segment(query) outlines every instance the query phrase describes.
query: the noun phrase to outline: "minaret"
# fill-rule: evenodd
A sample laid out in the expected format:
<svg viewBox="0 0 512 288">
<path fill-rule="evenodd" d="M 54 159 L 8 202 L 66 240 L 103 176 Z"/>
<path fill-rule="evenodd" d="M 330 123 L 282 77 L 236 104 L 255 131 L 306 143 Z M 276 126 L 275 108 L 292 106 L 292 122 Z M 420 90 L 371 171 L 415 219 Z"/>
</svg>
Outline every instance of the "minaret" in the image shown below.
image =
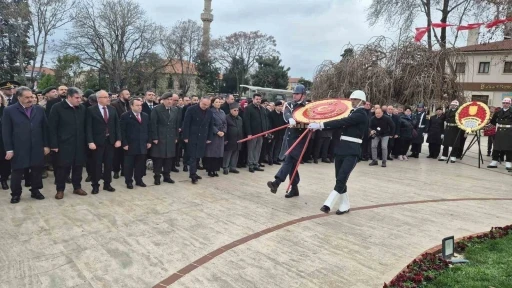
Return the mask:
<svg viewBox="0 0 512 288">
<path fill-rule="evenodd" d="M 203 55 L 207 58 L 209 57 L 210 41 L 210 27 L 211 23 L 213 20 L 213 16 L 212 12 L 211 5 L 212 0 L 204 0 L 204 10 L 202 14 L 201 12 L 201 19 L 203 23 L 202 49 Z"/>
</svg>

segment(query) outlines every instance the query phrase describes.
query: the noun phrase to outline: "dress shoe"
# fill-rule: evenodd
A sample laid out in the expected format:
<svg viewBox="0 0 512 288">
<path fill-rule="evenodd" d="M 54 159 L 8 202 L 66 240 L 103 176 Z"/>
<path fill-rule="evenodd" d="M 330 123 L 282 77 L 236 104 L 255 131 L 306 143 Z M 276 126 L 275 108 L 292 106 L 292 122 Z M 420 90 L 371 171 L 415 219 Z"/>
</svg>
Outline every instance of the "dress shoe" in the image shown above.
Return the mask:
<svg viewBox="0 0 512 288">
<path fill-rule="evenodd" d="M 350 209 L 345 211 L 338 210 L 336 211 L 336 215 L 342 215 L 350 212 Z"/>
<path fill-rule="evenodd" d="M 8 185 L 7 181 L 1 181 L 1 186 L 3 190 L 7 190 L 9 189 L 9 185 Z"/>
<path fill-rule="evenodd" d="M 203 166 L 199 165 L 198 164 L 197 170 L 205 170 L 205 168 Z"/>
<path fill-rule="evenodd" d="M 265 165 L 264 165 L 260 163 L 259 165 L 258 163 L 258 167 L 265 167 Z"/>
<path fill-rule="evenodd" d="M 320 210 L 321 211 L 325 213 L 329 213 L 330 211 L 330 207 L 326 205 L 323 205 Z"/>
<path fill-rule="evenodd" d="M 322 161 L 320 162 L 325 163 L 329 163 L 330 165 L 331 161 L 328 159 L 322 159 Z"/>
<path fill-rule="evenodd" d="M 85 182 L 91 182 L 91 176 L 87 176 L 85 180 Z"/>
<path fill-rule="evenodd" d="M 373 161 L 369 163 L 369 166 L 377 166 L 378 165 L 378 161 L 376 160 L 371 160 Z"/>
<path fill-rule="evenodd" d="M 114 172 L 113 178 L 115 179 L 119 179 L 119 173 L 118 172 Z"/>
<path fill-rule="evenodd" d="M 115 187 L 114 189 L 111 185 L 104 185 L 103 190 L 110 192 L 114 192 L 115 191 Z"/>
<path fill-rule="evenodd" d="M 199 180 L 204 179 L 202 177 L 196 174 L 195 177 Z"/>
<path fill-rule="evenodd" d="M 184 165 L 183 170 L 184 172 L 188 172 L 188 166 L 186 165 Z"/>
<path fill-rule="evenodd" d="M 435 157 L 433 157 L 430 155 L 429 154 L 426 158 L 430 159 L 433 158 Z"/>
<path fill-rule="evenodd" d="M 208 176 L 211 177 L 215 177 L 214 173 L 212 172 L 208 172 Z"/>
<path fill-rule="evenodd" d="M 249 172 L 254 173 L 255 170 L 251 167 L 249 168 Z"/>
<path fill-rule="evenodd" d="M 179 173 L 179 170 L 178 169 L 174 167 L 174 168 L 171 169 L 171 172 Z"/>
<path fill-rule="evenodd" d="M 309 159 L 304 161 L 304 162 L 308 164 L 312 163 L 313 162 Z"/>
<path fill-rule="evenodd" d="M 12 204 L 16 204 L 20 202 L 20 196 L 13 196 L 11 199 L 10 203 Z"/>
<path fill-rule="evenodd" d="M 230 173 L 239 174 L 240 172 L 236 169 L 230 169 L 229 171 Z"/>
<path fill-rule="evenodd" d="M 127 185 L 127 189 L 133 189 L 134 187 L 132 183 L 128 183 L 130 184 L 125 184 Z"/>
<path fill-rule="evenodd" d="M 267 185 L 270 189 L 271 193 L 276 193 L 278 188 L 280 184 L 278 181 L 269 181 L 268 180 Z"/>
<path fill-rule="evenodd" d="M 393 158 L 388 156 L 387 159 L 389 161 L 393 161 L 394 159 Z"/>
<path fill-rule="evenodd" d="M 42 179 L 44 179 L 48 178 L 48 173 L 45 169 L 45 171 L 43 171 L 42 175 Z"/>
<path fill-rule="evenodd" d="M 72 182 L 72 180 L 69 176 L 66 181 L 66 183 L 71 184 Z"/>
<path fill-rule="evenodd" d="M 274 161 L 274 164 L 280 166 L 281 164 L 281 162 L 279 161 Z"/>
<path fill-rule="evenodd" d="M 223 169 L 223 174 L 226 175 L 230 174 L 229 173 L 229 170 L 226 168 Z"/>
<path fill-rule="evenodd" d="M 36 191 L 31 193 L 31 198 L 33 198 L 37 200 L 41 200 L 45 199 L 44 195 L 39 192 L 40 191 Z"/>
<path fill-rule="evenodd" d="M 263 171 L 265 170 L 260 168 L 260 167 L 256 167 L 255 166 L 254 171 Z"/>
<path fill-rule="evenodd" d="M 314 164 L 318 164 L 318 160 L 316 159 L 314 159 L 313 162 Z"/>
<path fill-rule="evenodd" d="M 154 185 L 160 185 L 161 183 L 159 176 L 158 178 L 155 178 L 154 181 Z"/>
<path fill-rule="evenodd" d="M 192 184 L 197 184 L 198 180 L 198 179 L 197 175 L 191 175 L 191 178 L 190 176 Z"/>
<path fill-rule="evenodd" d="M 120 173 L 121 178 L 122 177 L 124 176 L 124 172 L 122 170 Z"/>
<path fill-rule="evenodd" d="M 63 199 L 64 195 L 64 192 L 62 191 L 58 191 L 55 196 L 55 199 L 59 200 Z"/>
<path fill-rule="evenodd" d="M 169 178 L 164 177 L 163 182 L 170 183 L 170 184 L 174 184 L 176 182 L 174 180 L 169 177 Z"/>
<path fill-rule="evenodd" d="M 86 196 L 87 194 L 88 193 L 81 189 L 77 189 L 73 191 L 73 195 L 74 194 L 81 196 Z"/>
<path fill-rule="evenodd" d="M 180 163 L 178 162 L 176 162 L 175 165 L 175 167 L 180 167 Z"/>
<path fill-rule="evenodd" d="M 215 177 L 219 177 L 219 176 L 218 172 L 213 172 L 213 173 Z"/>
<path fill-rule="evenodd" d="M 297 186 L 292 186 L 291 190 L 287 193 L 285 194 L 285 198 L 290 198 L 299 196 L 299 191 Z"/>
<path fill-rule="evenodd" d="M 143 182 L 139 182 L 135 184 L 137 185 L 135 186 L 143 187 L 147 187 L 147 185 Z"/>
</svg>

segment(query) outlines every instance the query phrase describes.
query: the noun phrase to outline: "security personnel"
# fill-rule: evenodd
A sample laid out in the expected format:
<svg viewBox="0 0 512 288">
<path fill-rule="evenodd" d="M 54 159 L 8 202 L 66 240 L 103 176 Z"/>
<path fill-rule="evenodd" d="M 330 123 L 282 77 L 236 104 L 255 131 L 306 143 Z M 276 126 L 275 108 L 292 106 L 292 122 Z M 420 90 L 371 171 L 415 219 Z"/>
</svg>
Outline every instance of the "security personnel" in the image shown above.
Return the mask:
<svg viewBox="0 0 512 288">
<path fill-rule="evenodd" d="M 411 153 L 409 157 L 415 158 L 419 158 L 419 153 L 421 153 L 421 149 L 424 141 L 424 136 L 428 130 L 428 116 L 426 113 L 424 103 L 418 104 L 416 113 L 414 113 L 412 118 L 413 120 L 414 129 L 417 131 L 417 136 L 412 138 Z"/>
<path fill-rule="evenodd" d="M 446 124 L 444 135 L 441 135 L 443 140 L 443 146 L 442 157 L 437 161 L 446 161 L 449 155 L 449 148 L 452 147 L 452 150 L 450 160 L 451 164 L 456 162 L 456 155 L 458 155 L 461 143 L 460 138 L 464 136 L 464 132 L 457 126 L 455 117 L 459 103 L 457 100 L 453 100 L 451 103 L 448 111 L 446 111 L 444 119 Z"/>
<path fill-rule="evenodd" d="M 365 93 L 360 90 L 355 90 L 350 96 L 350 100 L 353 108 L 348 117 L 342 119 L 329 121 L 322 123 L 313 123 L 309 124 L 308 128 L 313 130 L 324 129 L 341 129 L 343 135 L 338 139 L 334 139 L 336 142 L 334 149 L 335 161 L 336 185 L 320 210 L 329 214 L 332 204 L 333 206 L 337 199 L 341 194 L 341 201 L 339 209 L 336 212 L 337 215 L 341 215 L 350 211 L 350 205 L 347 193 L 347 186 L 346 184 L 351 173 L 361 156 L 361 149 L 362 139 L 369 129 L 368 124 L 367 114 L 364 108 L 366 97 Z"/>
<path fill-rule="evenodd" d="M 284 120 L 290 125 L 285 134 L 279 158 L 282 159 L 284 158 L 284 162 L 275 176 L 275 180 L 267 182 L 267 185 L 272 193 L 276 193 L 280 184 L 285 181 L 286 177 L 289 176 L 290 180 L 297 165 L 302 151 L 303 151 L 306 144 L 307 138 L 303 137 L 290 153 L 289 155 L 284 155 L 289 148 L 293 145 L 304 132 L 306 129 L 306 124 L 297 124 L 293 116 L 294 111 L 306 105 L 305 98 L 307 93 L 305 87 L 299 84 L 295 88 L 293 94 L 293 101 L 286 103 L 283 113 Z M 292 183 L 291 190 L 284 196 L 287 198 L 291 198 L 299 195 L 298 185 L 300 181 L 299 171 L 298 170 Z"/>
<path fill-rule="evenodd" d="M 6 100 L 6 106 L 10 106 L 18 102 L 18 98 L 14 96 L 15 90 L 16 87 L 20 86 L 20 83 L 16 81 L 10 80 L 6 81 L 0 82 L 0 91 L 4 96 Z"/>
<path fill-rule="evenodd" d="M 494 114 L 490 122 L 491 124 L 496 126 L 497 128 L 492 156 L 492 162 L 486 167 L 491 168 L 497 168 L 499 158 L 501 153 L 505 154 L 506 158 L 506 170 L 512 173 L 512 112 L 510 108 L 512 102 L 510 98 L 504 98 L 502 101 L 502 109 L 498 112 Z"/>
</svg>

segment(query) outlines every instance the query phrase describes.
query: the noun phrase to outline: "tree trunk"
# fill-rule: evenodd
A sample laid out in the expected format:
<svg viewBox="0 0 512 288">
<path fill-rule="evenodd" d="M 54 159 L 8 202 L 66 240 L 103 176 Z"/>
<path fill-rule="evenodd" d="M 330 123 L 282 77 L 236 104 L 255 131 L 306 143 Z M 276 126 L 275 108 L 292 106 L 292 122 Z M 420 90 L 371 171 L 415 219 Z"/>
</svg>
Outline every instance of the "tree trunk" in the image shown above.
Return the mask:
<svg viewBox="0 0 512 288">
<path fill-rule="evenodd" d="M 39 70 L 40 72 L 43 66 L 44 60 L 44 59 L 46 51 L 48 36 L 48 35 L 45 31 L 43 38 L 43 45 L 41 53 L 41 58 L 39 66 Z M 34 64 L 33 70 L 35 70 L 35 66 Z M 35 61 L 34 62 L 35 64 Z"/>
<path fill-rule="evenodd" d="M 427 19 L 427 27 L 431 27 L 430 26 L 432 22 L 431 15 L 431 0 L 425 0 L 425 11 Z M 429 51 L 432 51 L 432 28 L 429 28 L 427 32 L 427 43 Z"/>
</svg>

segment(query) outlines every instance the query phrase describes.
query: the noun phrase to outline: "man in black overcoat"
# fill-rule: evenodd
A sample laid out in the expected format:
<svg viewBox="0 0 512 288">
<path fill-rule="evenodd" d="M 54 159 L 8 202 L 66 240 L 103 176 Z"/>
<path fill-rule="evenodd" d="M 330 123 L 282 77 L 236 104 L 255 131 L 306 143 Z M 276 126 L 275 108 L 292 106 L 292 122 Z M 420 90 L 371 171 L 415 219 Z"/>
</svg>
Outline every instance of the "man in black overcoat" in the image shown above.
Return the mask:
<svg viewBox="0 0 512 288">
<path fill-rule="evenodd" d="M 118 99 L 112 102 L 111 106 L 115 108 L 119 118 L 125 113 L 131 111 L 130 105 L 129 103 L 131 95 L 129 89 L 121 89 L 118 95 Z M 113 163 L 113 171 L 114 173 L 113 178 L 118 179 L 120 173 L 123 177 L 123 166 L 124 152 L 125 150 L 121 147 L 115 149 Z"/>
<path fill-rule="evenodd" d="M 269 164 L 272 163 L 278 165 L 282 164 L 280 162 L 279 156 L 285 134 L 285 129 L 282 129 L 272 133 L 272 140 L 270 144 L 269 151 Z M 269 112 L 269 129 L 271 130 L 285 125 L 288 123 L 284 120 L 283 111 L 283 101 L 275 101 L 275 107 L 273 111 Z"/>
<path fill-rule="evenodd" d="M 436 108 L 436 115 L 429 118 L 429 124 L 427 134 L 428 134 L 427 139 L 427 143 L 429 143 L 429 154 L 427 158 L 435 159 L 439 156 L 441 149 L 441 145 L 443 141 L 444 133 L 444 117 L 443 112 L 441 107 Z"/>
<path fill-rule="evenodd" d="M 417 132 L 417 136 L 412 138 L 411 150 L 411 154 L 407 157 L 418 158 L 421 151 L 422 145 L 424 141 L 424 137 L 428 128 L 428 123 L 427 114 L 423 103 L 419 103 L 417 109 L 417 110 L 412 117 L 414 128 Z"/>
<path fill-rule="evenodd" d="M 113 159 L 115 148 L 121 147 L 121 136 L 120 132 L 119 119 L 115 108 L 109 105 L 110 101 L 109 95 L 106 91 L 102 90 L 96 93 L 98 104 L 87 108 L 86 119 L 86 139 L 88 144 L 88 148 L 92 151 L 93 166 L 94 168 L 92 180 L 92 194 L 99 194 L 99 182 L 103 174 L 104 185 L 102 189 L 111 192 L 116 190 L 111 186 L 112 178 L 112 173 Z"/>
<path fill-rule="evenodd" d="M 149 117 L 146 113 L 142 112 L 142 106 L 143 100 L 140 98 L 135 98 L 130 101 L 131 111 L 124 113 L 121 117 L 120 122 L 122 141 L 122 145 L 124 152 L 124 172 L 125 182 L 128 189 L 133 189 L 133 178 L 135 178 L 135 185 L 142 187 L 146 187 L 146 185 L 142 179 L 144 172 L 147 151 L 151 147 L 151 143 L 149 135 Z"/>
<path fill-rule="evenodd" d="M 55 198 L 59 200 L 63 198 L 65 189 L 66 179 L 71 171 L 72 177 L 73 193 L 82 196 L 88 195 L 81 187 L 83 166 L 85 165 L 86 157 L 86 143 L 85 128 L 86 108 L 81 104 L 82 100 L 82 92 L 78 88 L 70 87 L 67 91 L 67 96 L 65 100 L 55 104 L 51 111 L 49 120 L 50 142 L 50 149 L 55 152 L 55 159 L 54 163 L 55 179 L 57 193 Z"/>
<path fill-rule="evenodd" d="M 2 121 L 2 136 L 4 145 L 6 152 L 6 159 L 11 161 L 12 176 L 11 177 L 11 204 L 19 203 L 22 192 L 21 182 L 26 168 L 30 169 L 31 197 L 38 200 L 45 199 L 39 190 L 43 188 L 42 177 L 45 162 L 43 157 L 50 152 L 48 141 L 48 125 L 44 110 L 40 105 L 34 105 L 31 88 L 20 86 L 16 93 L 17 102 L 4 110 Z"/>
<path fill-rule="evenodd" d="M 183 139 L 187 146 L 186 149 L 188 157 L 189 173 L 192 183 L 196 184 L 201 177 L 197 175 L 197 159 L 203 157 L 207 144 L 211 143 L 213 135 L 213 130 L 212 111 L 209 109 L 211 100 L 207 98 L 202 98 L 199 103 L 199 105 L 194 105 L 188 108 L 183 123 Z"/>
</svg>

